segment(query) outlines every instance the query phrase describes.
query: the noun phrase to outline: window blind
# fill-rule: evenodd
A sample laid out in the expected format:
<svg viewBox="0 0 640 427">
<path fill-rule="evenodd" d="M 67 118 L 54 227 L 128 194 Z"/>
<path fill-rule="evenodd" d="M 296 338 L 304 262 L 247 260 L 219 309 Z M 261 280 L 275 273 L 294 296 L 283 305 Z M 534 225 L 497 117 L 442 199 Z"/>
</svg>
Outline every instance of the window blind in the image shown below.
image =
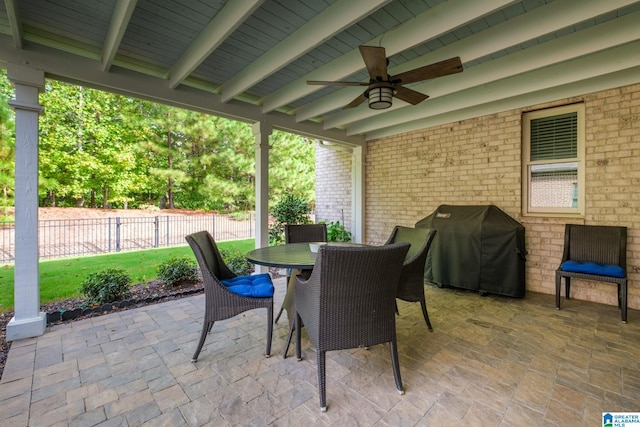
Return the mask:
<svg viewBox="0 0 640 427">
<path fill-rule="evenodd" d="M 532 119 L 530 123 L 531 128 L 530 145 L 530 161 L 577 158 L 577 112 L 570 113 L 536 119 Z"/>
</svg>

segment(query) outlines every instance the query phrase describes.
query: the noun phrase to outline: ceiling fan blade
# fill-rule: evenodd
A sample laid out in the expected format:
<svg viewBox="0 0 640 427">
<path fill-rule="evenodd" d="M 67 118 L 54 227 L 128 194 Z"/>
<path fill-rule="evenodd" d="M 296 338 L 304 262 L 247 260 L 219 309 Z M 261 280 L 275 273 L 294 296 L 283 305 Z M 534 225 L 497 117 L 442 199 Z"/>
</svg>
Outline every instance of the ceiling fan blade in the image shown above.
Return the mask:
<svg viewBox="0 0 640 427">
<path fill-rule="evenodd" d="M 393 82 L 398 82 L 402 84 L 406 84 L 434 78 L 448 75 L 462 72 L 463 70 L 461 61 L 459 57 L 455 57 L 446 60 L 425 66 L 393 76 L 390 80 Z"/>
<path fill-rule="evenodd" d="M 359 82 L 337 81 L 307 81 L 307 84 L 312 85 L 329 85 L 350 86 L 368 86 L 369 84 L 370 83 Z"/>
<path fill-rule="evenodd" d="M 364 46 L 359 46 L 360 51 L 371 79 L 374 81 L 388 81 L 387 64 L 387 60 L 384 47 Z"/>
<path fill-rule="evenodd" d="M 356 107 L 366 100 L 367 99 L 363 93 L 356 98 L 344 107 L 343 106 L 344 109 L 348 108 L 352 108 Z"/>
<path fill-rule="evenodd" d="M 421 93 L 414 90 L 399 86 L 396 91 L 394 96 L 410 104 L 415 105 L 429 98 L 429 96 Z"/>
</svg>

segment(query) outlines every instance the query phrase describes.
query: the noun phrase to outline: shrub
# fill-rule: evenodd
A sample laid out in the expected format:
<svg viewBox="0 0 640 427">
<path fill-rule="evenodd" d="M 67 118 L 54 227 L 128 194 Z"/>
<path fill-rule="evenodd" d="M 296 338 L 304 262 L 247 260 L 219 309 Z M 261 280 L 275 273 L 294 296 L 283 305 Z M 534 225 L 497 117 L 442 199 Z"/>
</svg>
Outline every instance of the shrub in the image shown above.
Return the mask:
<svg viewBox="0 0 640 427">
<path fill-rule="evenodd" d="M 220 249 L 221 255 L 227 265 L 232 272 L 239 276 L 250 275 L 254 270 L 254 266 L 247 260 L 245 256 L 241 251 L 237 250 L 224 249 Z"/>
<path fill-rule="evenodd" d="M 308 224 L 310 221 L 308 217 L 311 212 L 311 208 L 308 202 L 291 194 L 287 194 L 271 209 L 270 214 L 274 217 L 275 221 L 269 228 L 269 241 L 270 245 L 275 245 L 284 243 L 284 224 Z"/>
<path fill-rule="evenodd" d="M 327 240 L 330 242 L 347 242 L 351 241 L 351 233 L 345 229 L 344 225 L 341 224 L 340 221 L 331 221 L 327 226 Z"/>
<path fill-rule="evenodd" d="M 195 261 L 185 257 L 180 258 L 176 257 L 173 257 L 158 266 L 157 272 L 158 278 L 164 282 L 167 285 L 171 287 L 177 286 L 183 282 L 194 282 L 198 280 L 198 269 Z"/>
<path fill-rule="evenodd" d="M 129 287 L 131 280 L 124 270 L 116 269 L 109 269 L 96 273 L 92 273 L 81 284 L 81 291 L 87 298 L 87 303 L 92 304 L 103 304 L 126 299 L 129 293 Z"/>
</svg>

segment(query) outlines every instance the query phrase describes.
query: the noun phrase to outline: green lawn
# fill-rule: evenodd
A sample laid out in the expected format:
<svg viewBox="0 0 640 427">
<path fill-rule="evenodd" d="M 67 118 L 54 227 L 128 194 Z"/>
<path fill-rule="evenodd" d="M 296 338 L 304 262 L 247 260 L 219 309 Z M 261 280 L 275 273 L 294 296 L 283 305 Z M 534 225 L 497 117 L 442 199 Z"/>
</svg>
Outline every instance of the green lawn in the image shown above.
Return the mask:
<svg viewBox="0 0 640 427">
<path fill-rule="evenodd" d="M 132 252 L 126 252 L 95 256 L 87 256 L 43 261 L 39 262 L 40 284 L 40 302 L 44 304 L 63 299 L 82 297 L 79 289 L 81 282 L 87 278 L 89 274 L 112 268 L 122 269 L 128 274 L 134 284 L 148 281 L 157 278 L 156 270 L 158 266 L 172 257 L 188 257 L 196 260 L 189 245 Z M 14 269 L 12 265 L 5 265 L 0 271 L 0 313 L 12 311 L 14 302 Z M 236 250 L 245 253 L 254 248 L 255 239 L 240 240 L 217 242 L 220 249 Z"/>
</svg>

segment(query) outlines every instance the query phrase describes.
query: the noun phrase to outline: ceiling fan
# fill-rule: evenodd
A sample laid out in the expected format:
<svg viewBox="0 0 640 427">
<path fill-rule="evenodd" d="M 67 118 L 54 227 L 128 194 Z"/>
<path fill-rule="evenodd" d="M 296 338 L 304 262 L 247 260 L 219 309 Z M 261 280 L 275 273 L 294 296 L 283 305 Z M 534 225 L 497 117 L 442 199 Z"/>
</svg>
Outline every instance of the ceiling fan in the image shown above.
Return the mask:
<svg viewBox="0 0 640 427">
<path fill-rule="evenodd" d="M 366 86 L 368 87 L 361 95 L 348 104 L 343 108 L 352 108 L 358 106 L 367 99 L 369 100 L 369 107 L 373 109 L 383 109 L 391 107 L 393 96 L 413 105 L 417 104 L 427 99 L 429 96 L 403 86 L 402 85 L 457 73 L 464 71 L 460 58 L 456 57 L 401 73 L 391 77 L 387 71 L 388 61 L 383 47 L 367 46 L 358 46 L 370 77 L 369 82 L 328 81 L 307 81 L 307 84 L 314 85 Z"/>
</svg>

